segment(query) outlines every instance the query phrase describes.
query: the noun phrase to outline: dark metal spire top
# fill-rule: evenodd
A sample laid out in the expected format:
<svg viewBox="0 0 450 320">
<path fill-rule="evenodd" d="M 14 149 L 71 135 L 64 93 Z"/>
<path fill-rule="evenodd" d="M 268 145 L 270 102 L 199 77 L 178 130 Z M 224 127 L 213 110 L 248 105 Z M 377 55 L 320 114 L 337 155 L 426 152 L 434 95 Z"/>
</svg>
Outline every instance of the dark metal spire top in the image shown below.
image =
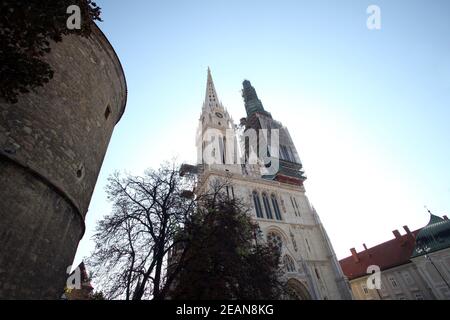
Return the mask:
<svg viewBox="0 0 450 320">
<path fill-rule="evenodd" d="M 243 86 L 242 95 L 244 99 L 246 111 L 248 116 L 256 112 L 265 112 L 262 102 L 259 100 L 255 89 L 254 88 L 248 80 L 244 80 L 243 82 Z"/>
</svg>

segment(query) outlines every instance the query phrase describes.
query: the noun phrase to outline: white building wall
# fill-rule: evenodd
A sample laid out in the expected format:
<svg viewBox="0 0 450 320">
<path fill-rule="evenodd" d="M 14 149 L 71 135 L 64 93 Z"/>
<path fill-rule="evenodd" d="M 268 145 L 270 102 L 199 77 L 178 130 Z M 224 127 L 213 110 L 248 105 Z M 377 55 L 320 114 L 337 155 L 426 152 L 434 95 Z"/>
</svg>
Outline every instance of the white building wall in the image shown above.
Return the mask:
<svg viewBox="0 0 450 320">
<path fill-rule="evenodd" d="M 343 275 L 334 270 L 330 255 L 330 249 L 314 217 L 314 213 L 305 195 L 302 187 L 294 186 L 247 176 L 234 174 L 230 177 L 229 172 L 212 170 L 204 172 L 204 186 L 208 185 L 214 179 L 224 179 L 228 178 L 233 186 L 235 196 L 245 200 L 251 210 L 252 218 L 258 222 L 265 239 L 270 231 L 274 231 L 282 237 L 283 241 L 282 258 L 286 253 L 293 259 L 296 267 L 296 273 L 289 272 L 285 275 L 287 279 L 295 278 L 305 286 L 313 299 L 346 299 L 350 297 L 349 290 L 345 293 L 337 284 L 337 280 L 343 280 Z M 276 194 L 282 217 L 281 221 L 273 219 L 257 218 L 252 196 L 254 189 L 261 195 L 264 191 L 269 195 Z M 295 197 L 301 213 L 296 215 L 290 200 L 290 196 Z M 274 216 L 274 209 L 270 200 L 270 205 Z M 261 198 L 261 203 L 264 213 L 264 205 Z M 317 277 L 316 268 L 319 277 Z"/>
<path fill-rule="evenodd" d="M 415 264 L 411 262 L 406 264 L 385 270 L 381 271 L 381 289 L 368 289 L 367 282 L 368 276 L 361 277 L 350 281 L 352 289 L 355 299 L 360 300 L 431 300 L 436 299 L 431 289 L 421 275 Z"/>
<path fill-rule="evenodd" d="M 424 256 L 415 257 L 412 260 L 424 280 L 428 285 L 437 299 L 446 300 L 450 300 L 450 290 L 449 286 L 450 282 L 450 248 L 439 250 L 439 251 L 428 254 L 428 259 Z"/>
</svg>

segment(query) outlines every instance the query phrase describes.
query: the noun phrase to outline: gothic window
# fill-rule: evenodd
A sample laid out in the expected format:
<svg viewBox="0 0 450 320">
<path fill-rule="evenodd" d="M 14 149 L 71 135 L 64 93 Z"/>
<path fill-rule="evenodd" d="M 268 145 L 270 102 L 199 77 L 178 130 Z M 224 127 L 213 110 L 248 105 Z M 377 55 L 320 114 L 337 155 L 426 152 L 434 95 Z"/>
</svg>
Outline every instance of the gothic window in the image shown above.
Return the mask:
<svg viewBox="0 0 450 320">
<path fill-rule="evenodd" d="M 283 258 L 283 265 L 284 269 L 288 272 L 296 272 L 295 264 L 293 260 L 289 255 L 285 255 Z"/>
<path fill-rule="evenodd" d="M 295 215 L 298 216 L 297 210 L 293 200 L 293 197 L 290 197 L 291 203 L 294 210 Z"/>
<path fill-rule="evenodd" d="M 321 280 L 320 279 L 320 274 L 318 269 L 317 268 L 313 268 L 315 269 L 315 272 L 317 279 Z"/>
<path fill-rule="evenodd" d="M 263 193 L 262 196 L 265 209 L 266 215 L 268 219 L 273 219 L 273 217 L 270 205 L 269 200 L 266 193 Z"/>
<path fill-rule="evenodd" d="M 308 251 L 311 252 L 310 246 L 308 241 L 305 237 L 305 243 L 306 241 Z"/>
<path fill-rule="evenodd" d="M 293 198 L 295 206 L 297 210 L 299 217 L 300 215 L 301 217 L 300 212 L 296 199 L 296 198 Z"/>
<path fill-rule="evenodd" d="M 364 284 L 361 285 L 361 286 L 363 290 L 364 294 L 366 294 L 366 296 L 369 292 L 367 286 Z"/>
<path fill-rule="evenodd" d="M 223 164 L 226 164 L 226 151 L 227 153 L 226 146 L 226 139 L 227 138 L 223 137 L 223 151 L 222 156 Z"/>
<path fill-rule="evenodd" d="M 408 285 L 413 285 L 414 283 L 414 281 L 410 274 L 408 272 L 404 272 L 403 275 L 403 276 L 405 280 Z"/>
<path fill-rule="evenodd" d="M 393 288 L 399 287 L 398 286 L 398 285 L 394 277 L 389 277 L 389 281 L 390 281 Z"/>
<path fill-rule="evenodd" d="M 283 245 L 282 236 L 277 233 L 272 231 L 268 233 L 267 238 L 268 244 L 274 248 L 277 249 L 278 252 L 281 253 Z"/>
<path fill-rule="evenodd" d="M 256 190 L 255 192 L 254 190 L 253 195 L 253 199 L 256 212 L 257 217 L 259 218 L 263 218 L 263 215 L 260 200 L 259 195 Z"/>
<path fill-rule="evenodd" d="M 219 137 L 219 140 L 220 160 L 223 165 L 225 162 L 225 156 L 224 141 L 222 137 Z"/>
<path fill-rule="evenodd" d="M 273 193 L 271 197 L 272 201 L 272 204 L 274 208 L 275 214 L 277 220 L 282 220 L 281 214 L 278 203 L 276 196 Z"/>
<path fill-rule="evenodd" d="M 293 245 L 295 251 L 298 251 L 297 244 L 293 233 L 292 232 L 291 230 L 290 233 L 290 234 Z"/>
</svg>

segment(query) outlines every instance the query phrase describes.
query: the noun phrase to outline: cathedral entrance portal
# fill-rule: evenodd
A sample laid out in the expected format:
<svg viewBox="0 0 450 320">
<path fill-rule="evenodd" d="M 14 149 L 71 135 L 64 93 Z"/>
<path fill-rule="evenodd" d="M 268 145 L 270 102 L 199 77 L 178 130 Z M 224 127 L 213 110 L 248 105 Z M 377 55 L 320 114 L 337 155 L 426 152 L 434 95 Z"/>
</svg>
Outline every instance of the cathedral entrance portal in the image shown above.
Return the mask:
<svg viewBox="0 0 450 320">
<path fill-rule="evenodd" d="M 311 296 L 308 291 L 306 287 L 299 281 L 295 279 L 289 279 L 286 284 L 288 299 L 293 300 L 311 300 Z"/>
</svg>

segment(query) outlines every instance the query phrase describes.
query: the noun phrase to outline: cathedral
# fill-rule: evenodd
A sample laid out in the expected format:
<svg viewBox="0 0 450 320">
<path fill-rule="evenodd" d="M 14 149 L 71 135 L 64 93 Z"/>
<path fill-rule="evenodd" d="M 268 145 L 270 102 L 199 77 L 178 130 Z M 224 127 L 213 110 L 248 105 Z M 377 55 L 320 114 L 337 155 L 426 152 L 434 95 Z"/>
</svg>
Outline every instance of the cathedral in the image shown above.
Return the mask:
<svg viewBox="0 0 450 320">
<path fill-rule="evenodd" d="M 237 126 L 218 97 L 209 67 L 208 69 L 205 100 L 202 108 L 196 140 L 198 184 L 196 189 L 200 192 L 207 189 L 215 179 L 227 179 L 230 183 L 229 194 L 233 197 L 238 197 L 244 200 L 252 210 L 252 217 L 258 224 L 265 239 L 280 250 L 282 264 L 284 272 L 283 277 L 293 298 L 305 300 L 352 299 L 348 283 L 338 262 L 329 239 L 316 211 L 311 205 L 305 194 L 305 189 L 303 184 L 306 179 L 298 153 L 287 128 L 273 118 L 270 112 L 265 109 L 254 88 L 248 80 L 244 80 L 242 93 L 247 117 L 241 119 Z"/>
</svg>

